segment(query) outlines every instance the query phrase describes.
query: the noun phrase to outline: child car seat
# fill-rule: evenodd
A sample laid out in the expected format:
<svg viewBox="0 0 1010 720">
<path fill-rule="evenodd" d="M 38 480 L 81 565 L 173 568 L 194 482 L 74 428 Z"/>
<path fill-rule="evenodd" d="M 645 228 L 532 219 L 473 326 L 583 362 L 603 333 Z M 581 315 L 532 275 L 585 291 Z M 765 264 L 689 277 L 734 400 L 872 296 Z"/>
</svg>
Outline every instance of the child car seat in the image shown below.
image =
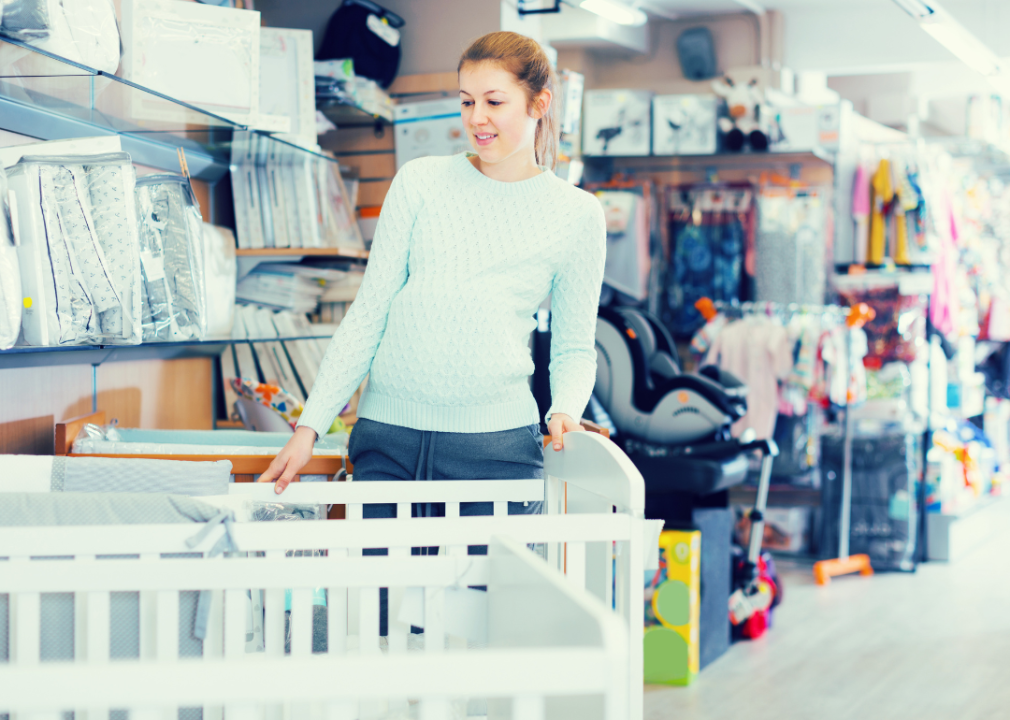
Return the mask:
<svg viewBox="0 0 1010 720">
<path fill-rule="evenodd" d="M 651 314 L 631 308 L 600 308 L 596 331 L 597 366 L 596 395 L 621 432 L 648 442 L 663 445 L 679 445 L 728 439 L 729 426 L 746 414 L 746 386 L 731 374 L 713 366 L 702 368 L 698 374 L 683 374 L 676 360 L 676 348 L 666 328 Z"/>
</svg>

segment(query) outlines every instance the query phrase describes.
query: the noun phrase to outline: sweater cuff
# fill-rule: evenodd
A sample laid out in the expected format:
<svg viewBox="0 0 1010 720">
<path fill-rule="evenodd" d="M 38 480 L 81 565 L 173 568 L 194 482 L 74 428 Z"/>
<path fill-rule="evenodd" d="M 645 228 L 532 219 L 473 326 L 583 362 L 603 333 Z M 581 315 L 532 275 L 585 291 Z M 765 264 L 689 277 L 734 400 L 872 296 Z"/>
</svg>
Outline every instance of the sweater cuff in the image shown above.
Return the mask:
<svg viewBox="0 0 1010 720">
<path fill-rule="evenodd" d="M 311 405 L 307 405 L 299 419 L 296 427 L 306 426 L 312 429 L 316 432 L 318 438 L 324 437 L 328 432 L 334 421 L 336 414 L 324 409 L 312 407 Z"/>
</svg>

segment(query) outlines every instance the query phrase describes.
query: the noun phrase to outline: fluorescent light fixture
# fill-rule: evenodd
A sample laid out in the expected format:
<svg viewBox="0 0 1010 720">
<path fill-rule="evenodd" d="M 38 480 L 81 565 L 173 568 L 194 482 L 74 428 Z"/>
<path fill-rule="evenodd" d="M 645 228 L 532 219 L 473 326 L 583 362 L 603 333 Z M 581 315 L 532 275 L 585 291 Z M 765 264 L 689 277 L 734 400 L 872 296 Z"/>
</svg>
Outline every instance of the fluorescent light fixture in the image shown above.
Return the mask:
<svg viewBox="0 0 1010 720">
<path fill-rule="evenodd" d="M 984 76 L 992 86 L 1004 94 L 1010 95 L 1010 76 L 997 55 L 934 1 L 927 3 L 920 0 L 893 0 L 903 9 L 916 19 L 922 29 L 970 68 Z"/>
<path fill-rule="evenodd" d="M 636 7 L 632 7 L 616 0 L 583 0 L 578 4 L 582 9 L 593 13 L 618 24 L 632 26 L 640 26 L 645 24 L 648 18 L 645 13 Z"/>
</svg>

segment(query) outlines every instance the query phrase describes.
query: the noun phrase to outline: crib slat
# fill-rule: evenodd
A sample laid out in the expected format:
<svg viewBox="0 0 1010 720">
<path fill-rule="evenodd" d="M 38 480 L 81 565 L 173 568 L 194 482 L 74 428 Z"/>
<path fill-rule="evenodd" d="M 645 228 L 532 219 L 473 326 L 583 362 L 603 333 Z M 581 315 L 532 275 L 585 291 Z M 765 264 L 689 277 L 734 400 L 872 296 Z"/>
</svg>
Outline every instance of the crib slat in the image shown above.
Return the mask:
<svg viewBox="0 0 1010 720">
<path fill-rule="evenodd" d="M 586 585 L 586 544 L 583 542 L 570 542 L 566 544 L 566 577 L 574 586 L 580 589 L 584 589 Z"/>
<path fill-rule="evenodd" d="M 447 502 L 445 505 L 445 514 L 446 518 L 460 518 L 460 502 Z M 451 545 L 446 548 L 446 554 L 450 556 L 465 556 L 467 553 L 467 547 L 464 545 Z"/>
<path fill-rule="evenodd" d="M 399 616 L 405 590 L 403 587 L 392 587 L 388 587 L 388 646 L 390 652 L 406 652 L 408 648 L 408 637 L 410 630 L 409 626 L 399 621 Z M 389 548 L 389 555 L 393 557 L 410 558 L 410 548 L 404 547 Z"/>
<path fill-rule="evenodd" d="M 444 619 L 444 593 L 442 587 L 425 587 L 424 617 L 425 621 L 425 651 L 429 653 L 440 653 L 444 651 L 445 640 Z"/>
<path fill-rule="evenodd" d="M 363 504 L 359 503 L 346 504 L 346 519 L 351 520 L 359 520 L 363 518 Z"/>
<path fill-rule="evenodd" d="M 513 699 L 512 720 L 544 720 L 545 712 L 545 705 L 543 697 L 535 696 L 520 696 Z"/>
<path fill-rule="evenodd" d="M 284 656 L 285 634 L 285 590 L 276 588 L 264 590 L 264 639 L 265 653 L 267 657 L 280 657 Z M 284 551 L 278 550 L 272 550 L 265 553 L 266 557 L 272 559 L 284 557 Z"/>
<path fill-rule="evenodd" d="M 396 504 L 396 519 L 408 519 L 412 517 L 411 507 L 411 503 L 407 502 L 401 502 Z"/>
<path fill-rule="evenodd" d="M 508 513 L 508 501 L 494 501 L 494 507 L 493 514 L 497 517 L 506 516 Z"/>
<path fill-rule="evenodd" d="M 420 720 L 449 720 L 450 705 L 448 700 L 444 698 L 426 698 L 421 700 L 420 705 Z"/>
<path fill-rule="evenodd" d="M 359 603 L 360 625 L 359 629 L 360 647 L 359 654 L 366 655 L 379 654 L 379 624 L 380 620 L 379 609 L 379 588 L 361 588 L 358 593 L 359 597 Z"/>
<path fill-rule="evenodd" d="M 291 657 L 305 657 L 311 655 L 312 651 L 313 621 L 312 592 L 309 588 L 293 588 L 291 592 L 291 610 L 290 623 Z"/>
<path fill-rule="evenodd" d="M 210 608 L 208 616 L 206 638 L 203 643 L 203 658 L 221 658 L 224 654 L 224 617 L 225 613 L 223 591 L 216 590 L 210 592 Z M 224 720 L 224 708 L 219 705 L 214 706 L 204 706 L 202 716 L 204 720 Z"/>
<path fill-rule="evenodd" d="M 21 665 L 38 663 L 40 659 L 41 598 L 40 593 L 10 593 L 10 608 L 11 616 L 10 621 L 12 644 L 10 650 L 11 659 Z"/>
<path fill-rule="evenodd" d="M 245 652 L 247 598 L 244 590 L 225 590 L 224 595 L 224 655 L 228 658 L 241 658 Z"/>
<path fill-rule="evenodd" d="M 156 596 L 157 609 L 156 614 L 156 656 L 159 661 L 170 661 L 178 659 L 179 637 L 179 591 L 175 590 L 157 591 Z"/>
<path fill-rule="evenodd" d="M 328 633 L 328 652 L 334 654 L 345 654 L 347 647 L 347 598 L 348 592 L 346 588 L 338 587 L 328 587 L 327 593 L 328 621 L 327 625 Z M 328 557 L 333 558 L 347 557 L 348 552 L 346 548 L 328 550 Z"/>
<path fill-rule="evenodd" d="M 80 593 L 75 594 L 75 606 L 82 605 L 83 627 L 79 630 L 75 626 L 75 632 L 79 632 L 85 641 L 78 648 L 78 659 L 91 663 L 101 663 L 109 660 L 110 650 L 110 592 L 100 592 Z M 84 717 L 88 720 L 108 720 L 109 708 L 96 706 L 88 708 Z"/>
</svg>

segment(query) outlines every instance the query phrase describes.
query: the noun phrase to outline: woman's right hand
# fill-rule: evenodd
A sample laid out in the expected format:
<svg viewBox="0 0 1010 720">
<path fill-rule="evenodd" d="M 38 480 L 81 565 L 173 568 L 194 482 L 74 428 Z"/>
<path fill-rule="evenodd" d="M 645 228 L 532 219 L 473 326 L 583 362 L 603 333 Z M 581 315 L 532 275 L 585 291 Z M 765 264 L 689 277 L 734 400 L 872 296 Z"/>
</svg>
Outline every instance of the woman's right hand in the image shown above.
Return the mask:
<svg viewBox="0 0 1010 720">
<path fill-rule="evenodd" d="M 283 492 L 296 475 L 312 458 L 314 444 L 317 438 L 316 431 L 306 426 L 299 426 L 291 438 L 273 460 L 265 473 L 258 478 L 257 482 L 275 482 L 275 493 L 279 494 Z"/>
</svg>

